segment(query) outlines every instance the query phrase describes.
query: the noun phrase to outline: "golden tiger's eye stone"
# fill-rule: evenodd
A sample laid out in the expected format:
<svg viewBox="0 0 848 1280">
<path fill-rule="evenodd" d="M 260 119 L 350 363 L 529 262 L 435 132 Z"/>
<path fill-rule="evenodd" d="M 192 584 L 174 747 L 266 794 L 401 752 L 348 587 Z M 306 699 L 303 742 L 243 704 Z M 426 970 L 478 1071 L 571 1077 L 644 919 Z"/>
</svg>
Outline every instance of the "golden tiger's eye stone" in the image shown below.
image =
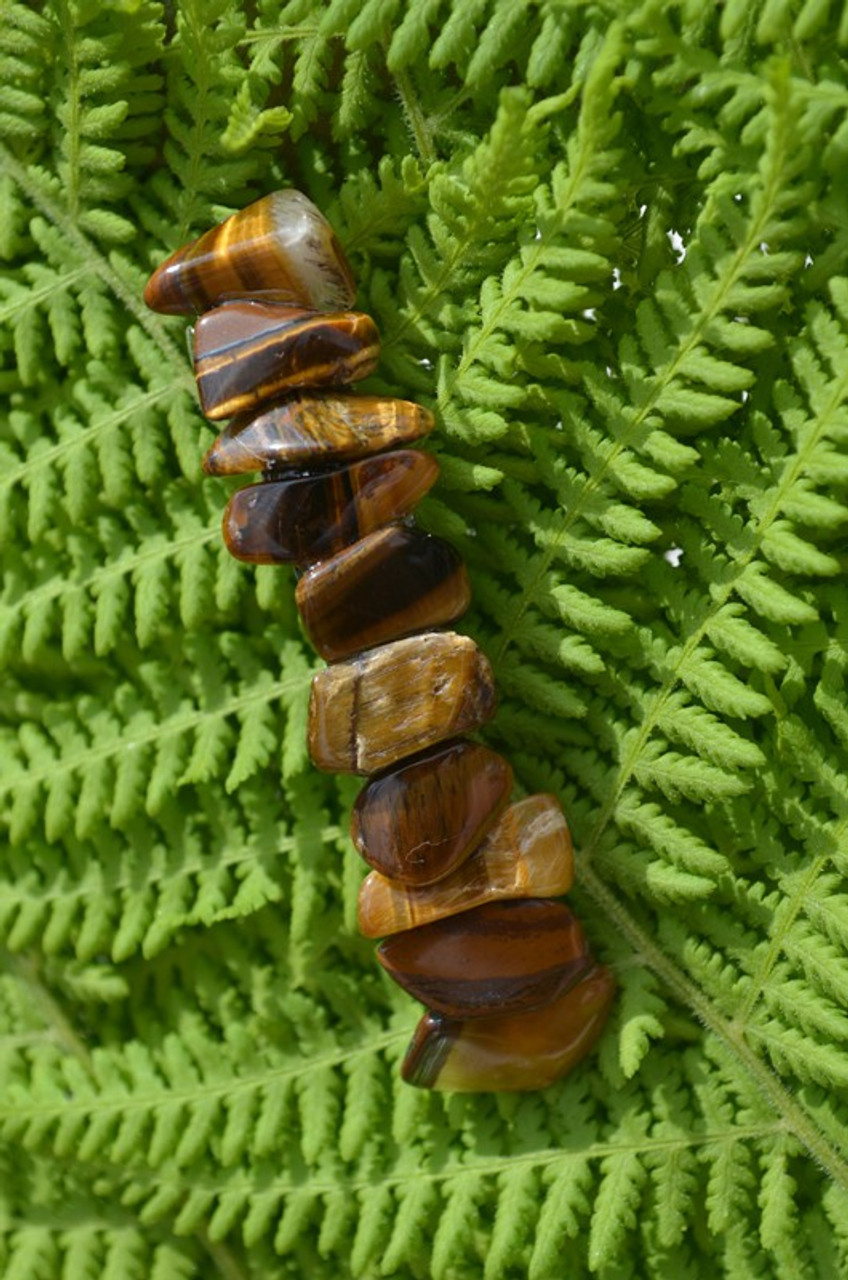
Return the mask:
<svg viewBox="0 0 848 1280">
<path fill-rule="evenodd" d="M 223 516 L 223 535 L 229 551 L 238 559 L 259 564 L 312 564 L 400 516 L 409 513 L 438 477 L 438 464 L 432 456 L 419 451 L 403 450 L 380 455 L 331 472 L 249 485 L 232 495 Z"/>
<path fill-rule="evenodd" d="M 493 715 L 497 703 L 490 665 L 472 639 L 449 632 L 424 634 L 390 643 L 318 672 L 312 682 L 309 710 L 308 742 L 311 757 L 316 766 L 328 771 L 370 774 L 385 769 L 400 760 L 448 738 L 479 727 Z"/>
<path fill-rule="evenodd" d="M 365 937 L 383 937 L 457 914 L 494 900 L 529 897 L 540 898 L 560 896 L 570 890 L 573 880 L 573 850 L 567 824 L 558 801 L 553 795 L 537 794 L 516 802 L 502 813 L 479 846 L 454 872 L 433 884 L 412 886 L 394 882 L 404 878 L 372 871 L 361 885 L 358 903 L 358 925 Z"/>
<path fill-rule="evenodd" d="M 254 416 L 242 415 L 228 424 L 209 449 L 203 461 L 203 471 L 210 475 L 230 475 L 259 470 L 271 470 L 364 457 L 420 439 L 432 430 L 433 418 L 427 409 L 412 402 L 376 396 L 335 393 L 300 392 Z"/>
<path fill-rule="evenodd" d="M 490 903 L 461 914 L 391 936 L 378 947 L 377 958 L 392 978 L 429 1008 L 452 1018 L 466 1019 L 527 1010 L 548 1003 L 581 979 L 592 964 L 585 936 L 577 918 L 563 903 L 546 899 L 523 899 Z"/>
<path fill-rule="evenodd" d="M 441 745 L 367 782 L 357 798 L 351 817 L 351 837 L 360 855 L 374 868 L 381 881 L 403 894 L 403 886 L 426 886 L 447 876 L 466 860 L 495 821 L 509 797 L 513 780 L 512 768 L 505 759 L 484 746 L 466 740 Z M 409 926 L 400 923 L 395 930 L 387 929 L 368 936 L 382 936 Z"/>
<path fill-rule="evenodd" d="M 456 550 L 445 541 L 415 529 L 395 525 L 370 534 L 306 572 L 297 585 L 296 601 L 312 645 L 327 661 L 334 661 L 371 647 L 456 620 L 466 611 L 471 597 L 467 572 Z"/>
<path fill-rule="evenodd" d="M 225 303 L 199 317 L 194 332 L 194 365 L 203 414 L 215 420 L 248 410 L 288 391 L 305 387 L 338 387 L 365 378 L 375 369 L 379 358 L 379 335 L 371 317 L 357 312 L 321 313 L 283 304 L 244 300 Z"/>
<path fill-rule="evenodd" d="M 200 313 L 228 299 L 272 293 L 277 297 L 317 310 L 338 310 L 351 306 L 356 291 L 352 273 L 331 226 L 310 200 L 297 190 L 286 189 L 263 197 L 172 254 L 152 275 L 143 293 L 146 304 L 153 310 L 170 314 Z"/>
<path fill-rule="evenodd" d="M 411 1085 L 442 1091 L 473 1092 L 494 1092 L 544 1089 L 556 1082 L 590 1052 L 600 1036 L 614 996 L 615 984 L 611 972 L 597 964 L 573 987 L 553 1002 L 528 1012 L 462 1021 L 427 1012 L 419 1023 L 402 1065 L 402 1078 Z"/>
</svg>

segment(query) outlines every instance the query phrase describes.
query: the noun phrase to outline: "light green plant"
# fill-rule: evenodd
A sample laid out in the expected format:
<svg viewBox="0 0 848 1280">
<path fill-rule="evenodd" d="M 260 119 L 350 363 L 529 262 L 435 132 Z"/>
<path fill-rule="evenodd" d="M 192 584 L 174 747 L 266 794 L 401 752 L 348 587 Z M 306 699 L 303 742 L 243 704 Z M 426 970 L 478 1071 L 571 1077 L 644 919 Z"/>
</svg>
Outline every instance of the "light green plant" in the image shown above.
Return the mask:
<svg viewBox="0 0 848 1280">
<path fill-rule="evenodd" d="M 515 1280 L 845 1276 L 848 1265 L 848 893 L 848 595 L 845 590 L 848 445 L 848 14 L 826 0 L 329 0 L 181 0 L 165 6 L 142 0 L 0 3 L 1 511 L 0 685 L 0 1270 L 5 1280 L 355 1277 Z M 144 310 L 142 283 L 164 254 L 254 197 L 285 184 L 304 188 L 337 226 L 385 345 L 375 388 L 415 397 L 435 408 L 442 481 L 420 519 L 457 543 L 472 571 L 475 606 L 466 623 L 493 661 L 503 704 L 486 738 L 511 757 L 523 788 L 556 790 L 568 811 L 579 853 L 575 905 L 621 989 L 601 1050 L 560 1085 L 538 1095 L 441 1097 L 401 1086 L 396 1068 L 418 1013 L 382 976 L 354 925 L 360 868 L 345 831 L 356 782 L 319 775 L 305 758 L 305 705 L 315 661 L 299 630 L 287 572 L 240 566 L 222 551 L 218 523 L 229 485 L 201 479 L 199 460 L 212 435 L 197 409 L 181 323 Z"/>
</svg>

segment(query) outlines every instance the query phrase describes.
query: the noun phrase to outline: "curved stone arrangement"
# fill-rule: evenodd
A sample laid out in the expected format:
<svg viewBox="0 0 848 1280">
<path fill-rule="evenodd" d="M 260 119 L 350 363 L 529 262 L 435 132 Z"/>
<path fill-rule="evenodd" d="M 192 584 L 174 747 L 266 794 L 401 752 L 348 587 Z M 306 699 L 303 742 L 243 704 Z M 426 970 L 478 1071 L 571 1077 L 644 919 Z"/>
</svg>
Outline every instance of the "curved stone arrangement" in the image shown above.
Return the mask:
<svg viewBox="0 0 848 1280">
<path fill-rule="evenodd" d="M 359 924 L 366 937 L 383 938 L 377 957 L 388 974 L 426 1007 L 402 1066 L 403 1079 L 417 1086 L 456 1091 L 526 1090 L 549 1086 L 593 1048 L 615 993 L 611 972 L 593 959 L 578 918 L 558 899 L 573 883 L 572 847 L 566 821 L 554 796 L 534 795 L 509 805 L 513 771 L 501 756 L 468 738 L 494 714 L 496 698 L 490 663 L 470 638 L 442 629 L 462 616 L 471 598 L 467 572 L 453 547 L 411 525 L 409 514 L 438 477 L 434 457 L 410 446 L 430 432 L 434 420 L 425 408 L 402 400 L 350 393 L 349 386 L 375 370 L 380 340 L 372 319 L 352 310 L 356 284 L 330 224 L 301 192 L 283 190 L 263 198 L 173 254 L 148 281 L 144 297 L 153 310 L 195 316 L 194 357 L 201 406 L 209 419 L 231 418 L 203 460 L 207 475 L 262 473 L 262 481 L 235 492 L 224 513 L 223 532 L 229 552 L 246 562 L 300 566 L 296 599 L 308 636 L 329 665 L 312 680 L 308 733 L 311 758 L 318 768 L 369 776 L 353 808 L 351 838 L 371 870 L 360 889 Z"/>
</svg>

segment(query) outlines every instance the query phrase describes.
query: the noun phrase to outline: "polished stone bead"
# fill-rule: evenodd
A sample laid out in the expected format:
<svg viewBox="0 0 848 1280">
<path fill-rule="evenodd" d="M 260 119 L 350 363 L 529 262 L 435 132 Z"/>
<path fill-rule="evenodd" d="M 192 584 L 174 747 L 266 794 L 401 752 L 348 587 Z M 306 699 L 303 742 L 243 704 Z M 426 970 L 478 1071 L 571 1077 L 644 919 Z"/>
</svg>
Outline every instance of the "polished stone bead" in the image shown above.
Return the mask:
<svg viewBox="0 0 848 1280">
<path fill-rule="evenodd" d="M 284 304 L 255 301 L 236 301 L 223 304 L 199 317 L 194 332 L 194 366 L 201 406 L 206 417 L 215 420 L 248 410 L 289 391 L 307 387 L 340 387 L 368 376 L 375 369 L 379 358 L 379 335 L 370 316 L 354 312 L 319 313 Z"/>
<path fill-rule="evenodd" d="M 433 418 L 427 409 L 412 402 L 385 397 L 347 393 L 322 393 L 305 391 L 293 393 L 284 401 L 254 415 L 241 415 L 228 424 L 209 449 L 203 461 L 204 473 L 211 475 L 232 475 L 258 470 L 274 471 L 295 466 L 309 466 L 364 457 L 420 439 L 432 430 Z"/>
<path fill-rule="evenodd" d="M 419 451 L 401 449 L 327 472 L 246 486 L 232 495 L 223 516 L 223 537 L 229 550 L 237 559 L 260 564 L 314 564 L 383 525 L 410 512 L 438 477 L 438 464 L 432 456 Z"/>
<path fill-rule="evenodd" d="M 467 572 L 455 548 L 443 540 L 406 526 L 394 525 L 374 532 L 311 569 L 298 581 L 295 598 L 307 633 L 315 649 L 328 661 L 335 661 L 370 647 L 457 620 L 466 610 L 470 601 L 470 586 Z"/>
<path fill-rule="evenodd" d="M 522 899 L 493 903 L 388 937 L 377 950 L 378 959 L 393 979 L 430 1009 L 453 1018 L 483 1017 L 530 1009 L 551 1001 L 583 976 L 592 963 L 582 926 L 566 904 L 548 899 Z"/>
<path fill-rule="evenodd" d="M 461 1021 L 426 1012 L 419 1023 L 402 1065 L 402 1078 L 411 1085 L 442 1091 L 471 1092 L 497 1092 L 545 1089 L 561 1078 L 591 1051 L 600 1036 L 614 996 L 615 984 L 609 969 L 597 964 L 574 986 L 551 1003 L 528 1012 Z"/>
<path fill-rule="evenodd" d="M 513 780 L 512 768 L 504 758 L 482 745 L 467 741 L 445 743 L 367 782 L 357 798 L 351 817 L 351 837 L 359 853 L 386 884 L 417 886 L 430 885 L 449 875 L 465 861 L 490 829 L 509 798 Z M 384 930 L 375 937 L 398 930 Z"/>
<path fill-rule="evenodd" d="M 268 294 L 316 310 L 340 310 L 351 306 L 356 291 L 352 273 L 331 226 L 310 200 L 299 191 L 288 189 L 267 195 L 200 236 L 197 240 L 178 250 L 156 269 L 145 289 L 144 300 L 153 310 L 170 314 L 202 313 L 226 300 Z"/>
<path fill-rule="evenodd" d="M 496 697 L 490 664 L 471 638 L 449 633 L 428 633 L 388 644 L 322 670 L 313 678 L 310 697 L 308 737 L 311 759 L 320 768 L 330 771 L 372 774 L 448 738 L 477 729 L 495 713 Z"/>
<path fill-rule="evenodd" d="M 359 932 L 370 938 L 383 937 L 457 914 L 495 900 L 529 897 L 540 898 L 559 896 L 569 891 L 573 881 L 573 857 L 571 837 L 560 805 L 553 795 L 537 794 L 514 803 L 501 814 L 477 849 L 451 874 L 433 884 L 412 886 L 395 882 L 405 877 L 371 871 L 361 886 L 358 903 Z"/>
</svg>

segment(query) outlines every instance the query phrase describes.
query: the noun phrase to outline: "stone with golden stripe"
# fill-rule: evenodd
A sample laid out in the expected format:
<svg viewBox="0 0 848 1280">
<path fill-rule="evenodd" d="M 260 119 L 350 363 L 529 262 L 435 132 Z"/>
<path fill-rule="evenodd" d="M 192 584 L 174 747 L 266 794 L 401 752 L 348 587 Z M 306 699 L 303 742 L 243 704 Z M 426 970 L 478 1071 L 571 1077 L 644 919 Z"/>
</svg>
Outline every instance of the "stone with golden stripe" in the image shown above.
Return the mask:
<svg viewBox="0 0 848 1280">
<path fill-rule="evenodd" d="M 455 549 L 444 540 L 406 526 L 393 525 L 367 535 L 306 572 L 297 584 L 296 600 L 307 634 L 317 652 L 328 661 L 336 661 L 368 648 L 455 621 L 468 609 L 471 593 L 467 570 Z"/>
<path fill-rule="evenodd" d="M 453 1018 L 467 1019 L 527 1010 L 552 1001 L 582 978 L 592 965 L 584 932 L 574 913 L 560 901 L 530 898 L 488 903 L 467 912 L 394 934 L 381 944 L 376 953 L 387 974 L 430 1009 Z"/>
<path fill-rule="evenodd" d="M 493 676 L 489 662 L 471 639 L 451 632 L 431 632 L 387 644 L 321 670 L 313 677 L 309 707 L 308 742 L 311 759 L 321 770 L 373 774 L 441 741 L 478 728 L 495 713 L 496 697 Z"/>
<path fill-rule="evenodd" d="M 248 485 L 232 495 L 223 516 L 223 536 L 230 553 L 237 558 L 251 563 L 309 565 L 333 555 L 348 544 L 409 512 L 436 481 L 439 468 L 434 456 L 415 450 L 399 450 L 369 458 L 335 470 Z"/>
<path fill-rule="evenodd" d="M 300 192 L 289 189 L 271 193 L 238 212 L 171 255 L 151 276 L 143 295 L 150 309 L 170 314 L 199 314 L 229 299 L 267 295 L 316 310 L 336 311 L 351 306 L 356 292 L 353 275 L 331 226 L 311 201 Z"/>
<path fill-rule="evenodd" d="M 421 1018 L 402 1065 L 402 1077 L 408 1084 L 440 1091 L 467 1092 L 523 1091 L 547 1088 L 569 1072 L 592 1050 L 602 1031 L 615 993 L 615 982 L 608 968 L 595 964 L 578 983 L 553 1002 L 528 1012 L 458 1021 L 429 1011 Z"/>
<path fill-rule="evenodd" d="M 496 900 L 529 897 L 556 897 L 568 892 L 573 882 L 573 850 L 567 823 L 555 796 L 539 793 L 520 800 L 502 812 L 481 843 L 458 868 L 434 884 L 414 885 L 399 883 L 403 876 L 392 878 L 375 869 L 365 878 L 358 897 L 358 922 L 361 933 L 370 938 L 383 937 L 452 916 Z"/>
<path fill-rule="evenodd" d="M 215 420 L 246 411 L 289 391 L 306 387 L 342 387 L 368 376 L 375 369 L 379 358 L 379 334 L 369 315 L 353 312 L 321 313 L 284 304 L 255 301 L 237 301 L 224 303 L 198 318 L 194 335 L 194 366 L 203 414 Z"/>
<path fill-rule="evenodd" d="M 376 870 L 364 883 L 376 876 L 403 897 L 405 887 L 423 888 L 449 877 L 464 863 L 498 818 L 508 800 L 513 781 L 513 769 L 503 757 L 481 744 L 461 740 L 444 743 L 370 780 L 359 793 L 351 817 L 351 838 L 361 857 Z M 402 923 L 369 936 L 382 936 L 410 926 Z"/>
<path fill-rule="evenodd" d="M 427 435 L 433 428 L 433 415 L 423 407 L 408 401 L 386 397 L 333 392 L 324 393 L 304 391 L 292 393 L 287 399 L 253 415 L 240 415 L 227 425 L 208 451 L 203 461 L 203 471 L 210 475 L 232 475 L 258 470 L 273 471 L 281 468 L 355 459 L 410 443 Z"/>
</svg>

